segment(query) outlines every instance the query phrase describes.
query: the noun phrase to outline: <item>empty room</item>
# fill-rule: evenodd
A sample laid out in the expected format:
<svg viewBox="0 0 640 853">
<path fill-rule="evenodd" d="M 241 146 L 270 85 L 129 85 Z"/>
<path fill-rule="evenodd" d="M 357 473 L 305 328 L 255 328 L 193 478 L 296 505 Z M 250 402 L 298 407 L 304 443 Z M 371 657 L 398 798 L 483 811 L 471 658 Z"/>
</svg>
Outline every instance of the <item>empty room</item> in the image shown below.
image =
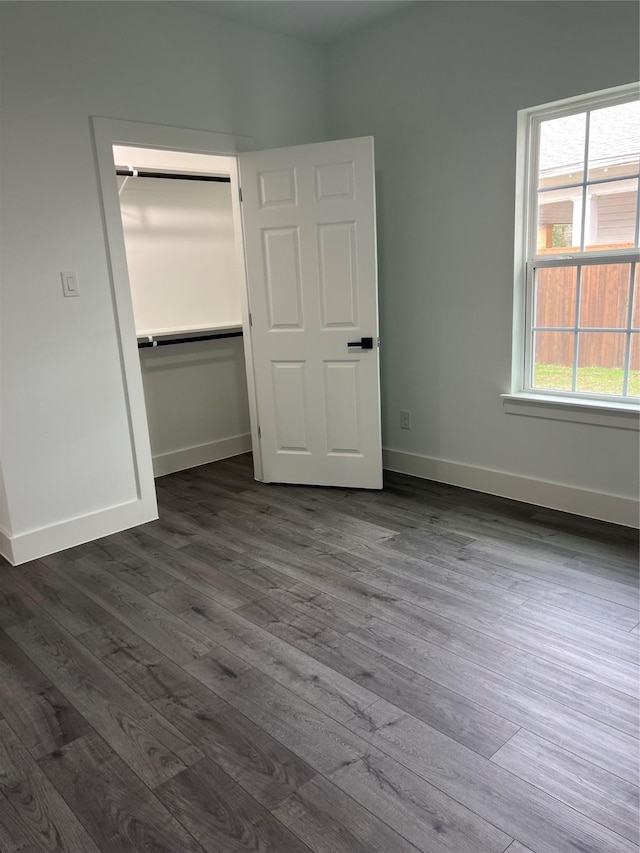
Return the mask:
<svg viewBox="0 0 640 853">
<path fill-rule="evenodd" d="M 0 0 L 0 853 L 640 853 L 639 754 L 640 224 L 640 6 L 629 0 Z"/>
</svg>

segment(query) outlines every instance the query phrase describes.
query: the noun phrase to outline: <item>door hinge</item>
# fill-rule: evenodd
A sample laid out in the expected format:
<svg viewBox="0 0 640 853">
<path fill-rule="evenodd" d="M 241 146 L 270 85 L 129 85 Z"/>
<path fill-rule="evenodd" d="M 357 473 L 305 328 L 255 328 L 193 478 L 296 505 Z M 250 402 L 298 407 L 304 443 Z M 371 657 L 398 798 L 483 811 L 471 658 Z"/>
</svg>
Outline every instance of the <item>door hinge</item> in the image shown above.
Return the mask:
<svg viewBox="0 0 640 853">
<path fill-rule="evenodd" d="M 244 202 L 243 201 L 243 194 L 242 189 L 243 188 L 239 187 L 239 195 L 240 203 Z"/>
<path fill-rule="evenodd" d="M 261 439 L 261 428 L 259 425 L 257 429 L 259 439 Z"/>
<path fill-rule="evenodd" d="M 251 328 L 253 325 L 252 313 L 250 311 L 249 314 L 249 324 Z"/>
</svg>

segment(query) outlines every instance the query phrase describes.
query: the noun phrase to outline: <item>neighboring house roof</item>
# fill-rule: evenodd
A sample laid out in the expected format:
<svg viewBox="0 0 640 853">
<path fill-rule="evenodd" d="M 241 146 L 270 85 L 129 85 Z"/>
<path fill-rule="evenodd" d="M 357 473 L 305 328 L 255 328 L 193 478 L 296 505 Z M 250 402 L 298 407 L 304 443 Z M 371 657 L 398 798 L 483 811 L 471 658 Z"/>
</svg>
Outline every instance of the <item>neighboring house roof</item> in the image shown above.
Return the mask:
<svg viewBox="0 0 640 853">
<path fill-rule="evenodd" d="M 591 167 L 604 167 L 637 161 L 640 156 L 640 100 L 612 106 L 591 112 L 589 162 Z M 584 156 L 585 112 L 543 122 L 541 129 L 541 139 L 539 159 L 540 176 L 548 176 L 576 171 L 582 168 Z"/>
</svg>

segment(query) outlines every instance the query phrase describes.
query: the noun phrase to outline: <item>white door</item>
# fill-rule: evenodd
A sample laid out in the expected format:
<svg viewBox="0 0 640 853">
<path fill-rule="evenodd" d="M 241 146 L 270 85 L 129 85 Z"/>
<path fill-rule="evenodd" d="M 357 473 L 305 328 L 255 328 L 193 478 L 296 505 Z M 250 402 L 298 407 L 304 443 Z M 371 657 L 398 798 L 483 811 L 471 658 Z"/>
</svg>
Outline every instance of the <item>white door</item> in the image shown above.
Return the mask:
<svg viewBox="0 0 640 853">
<path fill-rule="evenodd" d="M 381 489 L 382 485 L 373 139 L 368 137 L 243 154 L 239 156 L 243 202 L 243 220 L 255 382 L 264 481 Z"/>
</svg>

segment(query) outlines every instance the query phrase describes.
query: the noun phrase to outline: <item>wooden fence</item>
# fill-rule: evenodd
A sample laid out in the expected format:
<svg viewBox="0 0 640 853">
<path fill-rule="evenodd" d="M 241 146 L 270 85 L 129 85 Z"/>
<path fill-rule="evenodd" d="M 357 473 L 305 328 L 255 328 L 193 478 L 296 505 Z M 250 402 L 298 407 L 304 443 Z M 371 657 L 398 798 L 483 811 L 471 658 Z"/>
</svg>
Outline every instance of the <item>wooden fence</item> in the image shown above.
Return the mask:
<svg viewBox="0 0 640 853">
<path fill-rule="evenodd" d="M 625 367 L 626 336 L 623 331 L 627 325 L 630 285 L 630 264 L 582 266 L 579 320 L 579 327 L 603 327 L 620 329 L 620 332 L 580 332 L 578 367 Z M 536 326 L 543 327 L 573 326 L 575 322 L 577 273 L 575 268 L 547 268 L 537 270 Z M 572 332 L 541 332 L 536 335 L 536 364 L 572 365 L 573 361 L 574 336 Z M 640 332 L 631 353 L 631 369 L 640 371 Z M 633 327 L 640 328 L 640 293 L 635 299 Z"/>
</svg>

